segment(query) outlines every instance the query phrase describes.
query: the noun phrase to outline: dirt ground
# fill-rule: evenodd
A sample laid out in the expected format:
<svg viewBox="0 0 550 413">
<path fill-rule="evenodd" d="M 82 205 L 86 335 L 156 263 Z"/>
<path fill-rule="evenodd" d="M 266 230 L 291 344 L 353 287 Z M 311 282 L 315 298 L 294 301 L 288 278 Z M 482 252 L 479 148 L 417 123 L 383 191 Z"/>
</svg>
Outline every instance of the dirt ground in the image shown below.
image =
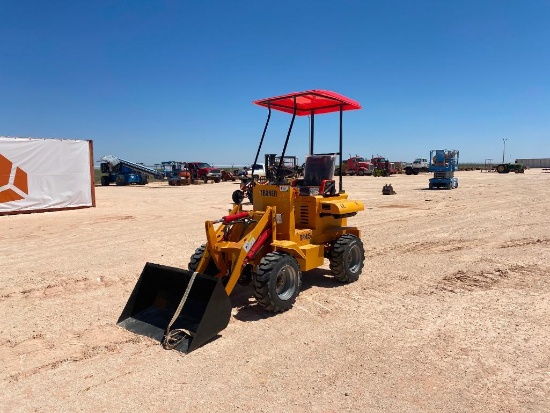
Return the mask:
<svg viewBox="0 0 550 413">
<path fill-rule="evenodd" d="M 273 317 L 256 305 L 251 288 L 238 286 L 232 295 L 233 313 L 229 324 L 219 338 L 187 355 L 162 349 L 159 343 L 115 326 L 146 261 L 185 268 L 192 253 L 204 240 L 204 220 L 221 218 L 231 206 L 231 192 L 238 187 L 232 182 L 186 187 L 169 187 L 165 182 L 139 187 L 96 187 L 97 208 L 0 217 L 0 412 L 164 412 L 344 412 L 550 412 L 550 174 L 530 169 L 524 174 L 459 172 L 459 189 L 427 191 L 429 175 L 383 177 L 344 177 L 344 187 L 351 197 L 364 201 L 367 210 L 348 221 L 361 229 L 366 251 L 366 266 L 358 282 L 345 285 L 333 281 L 327 266 L 303 274 L 303 288 L 293 309 Z M 397 195 L 382 196 L 383 184 L 392 183 Z"/>
</svg>

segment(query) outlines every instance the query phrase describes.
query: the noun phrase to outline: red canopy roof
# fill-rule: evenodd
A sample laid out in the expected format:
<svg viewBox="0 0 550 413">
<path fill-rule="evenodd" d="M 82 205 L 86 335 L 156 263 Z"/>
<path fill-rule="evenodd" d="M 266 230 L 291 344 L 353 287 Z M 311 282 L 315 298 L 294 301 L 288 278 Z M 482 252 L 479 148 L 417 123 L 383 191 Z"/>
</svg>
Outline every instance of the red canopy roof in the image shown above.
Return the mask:
<svg viewBox="0 0 550 413">
<path fill-rule="evenodd" d="M 253 103 L 262 106 L 292 114 L 294 111 L 294 97 L 296 100 L 296 116 L 304 116 L 314 114 L 322 114 L 340 111 L 340 106 L 343 111 L 361 109 L 360 105 L 358 102 L 331 91 L 321 90 L 309 90 L 302 92 L 296 92 L 285 95 L 269 98 L 254 101 Z"/>
</svg>

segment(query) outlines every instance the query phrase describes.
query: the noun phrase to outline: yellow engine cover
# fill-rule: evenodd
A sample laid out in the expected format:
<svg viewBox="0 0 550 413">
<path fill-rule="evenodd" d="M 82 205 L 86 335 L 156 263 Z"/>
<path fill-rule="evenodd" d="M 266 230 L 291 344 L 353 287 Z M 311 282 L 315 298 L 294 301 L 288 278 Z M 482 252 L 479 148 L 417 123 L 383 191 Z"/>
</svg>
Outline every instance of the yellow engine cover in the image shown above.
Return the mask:
<svg viewBox="0 0 550 413">
<path fill-rule="evenodd" d="M 339 199 L 335 199 L 333 200 L 324 200 L 320 202 L 321 206 L 321 214 L 341 215 L 345 215 L 355 213 L 364 210 L 364 206 L 363 202 L 357 200 Z"/>
</svg>

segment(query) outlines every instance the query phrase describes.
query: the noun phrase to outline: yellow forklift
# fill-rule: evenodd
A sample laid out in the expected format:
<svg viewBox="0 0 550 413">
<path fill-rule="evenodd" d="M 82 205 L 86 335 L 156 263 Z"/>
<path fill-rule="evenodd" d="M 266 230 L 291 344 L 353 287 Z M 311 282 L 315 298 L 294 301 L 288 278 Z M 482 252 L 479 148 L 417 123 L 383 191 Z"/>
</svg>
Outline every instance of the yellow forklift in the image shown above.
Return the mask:
<svg viewBox="0 0 550 413">
<path fill-rule="evenodd" d="M 364 249 L 358 228 L 347 224 L 348 219 L 365 208 L 361 201 L 348 199 L 348 195 L 342 188 L 342 176 L 336 183 L 334 176 L 336 158 L 342 168 L 342 120 L 344 111 L 361 109 L 359 103 L 334 92 L 322 90 L 310 90 L 254 101 L 254 104 L 267 108 L 268 115 L 253 165 L 257 162 L 268 127 L 272 110 L 290 113 L 292 117 L 276 173 L 271 175 L 269 183 L 253 186 L 253 208 L 247 211 L 237 202 L 229 214 L 218 219 L 205 222 L 206 243 L 199 247 L 191 257 L 187 270 L 151 263 L 147 263 L 118 321 L 119 325 L 133 332 L 159 340 L 165 348 L 188 353 L 215 337 L 227 326 L 231 315 L 231 302 L 229 297 L 237 284 L 251 285 L 258 304 L 270 312 L 281 312 L 292 308 L 300 291 L 302 273 L 324 265 L 326 258 L 335 281 L 346 283 L 357 281 L 364 267 Z M 289 183 L 282 172 L 285 154 L 296 116 L 308 116 L 310 120 L 309 154 L 306 158 L 304 176 Z M 314 154 L 314 115 L 339 112 L 340 123 L 338 152 Z"/>
</svg>

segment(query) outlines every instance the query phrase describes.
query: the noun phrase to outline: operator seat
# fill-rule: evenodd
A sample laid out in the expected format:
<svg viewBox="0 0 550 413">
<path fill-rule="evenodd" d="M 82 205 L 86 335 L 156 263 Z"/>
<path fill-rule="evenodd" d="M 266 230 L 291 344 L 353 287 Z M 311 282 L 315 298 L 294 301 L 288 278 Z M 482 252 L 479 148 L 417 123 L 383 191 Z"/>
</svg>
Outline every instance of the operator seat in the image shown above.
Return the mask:
<svg viewBox="0 0 550 413">
<path fill-rule="evenodd" d="M 300 188 L 300 195 L 313 195 L 322 194 L 325 196 L 335 195 L 335 186 L 333 178 L 335 166 L 336 154 L 323 154 L 321 155 L 310 155 L 306 156 L 304 172 L 304 178 L 295 181 L 295 185 Z"/>
</svg>

